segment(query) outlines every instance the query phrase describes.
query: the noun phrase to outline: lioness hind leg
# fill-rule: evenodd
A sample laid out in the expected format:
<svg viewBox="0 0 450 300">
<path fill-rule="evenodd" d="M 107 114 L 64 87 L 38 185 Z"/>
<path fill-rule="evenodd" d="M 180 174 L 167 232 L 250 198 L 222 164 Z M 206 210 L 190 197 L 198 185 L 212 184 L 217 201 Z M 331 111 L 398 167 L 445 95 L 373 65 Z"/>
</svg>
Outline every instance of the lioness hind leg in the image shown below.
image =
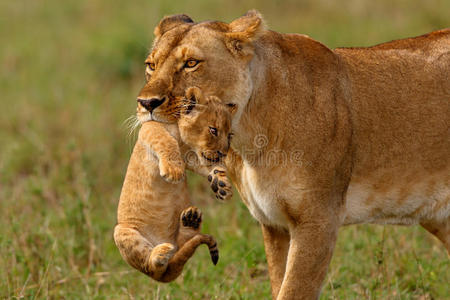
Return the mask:
<svg viewBox="0 0 450 300">
<path fill-rule="evenodd" d="M 433 221 L 421 222 L 421 226 L 440 240 L 444 245 L 447 250 L 447 251 L 450 256 L 450 219 L 447 219 L 440 222 Z"/>
<path fill-rule="evenodd" d="M 166 271 L 169 260 L 173 255 L 176 249 L 174 245 L 167 243 L 161 244 L 154 247 L 138 230 L 120 224 L 115 227 L 114 234 L 114 240 L 122 256 L 126 262 L 136 269 L 156 280 Z"/>
</svg>

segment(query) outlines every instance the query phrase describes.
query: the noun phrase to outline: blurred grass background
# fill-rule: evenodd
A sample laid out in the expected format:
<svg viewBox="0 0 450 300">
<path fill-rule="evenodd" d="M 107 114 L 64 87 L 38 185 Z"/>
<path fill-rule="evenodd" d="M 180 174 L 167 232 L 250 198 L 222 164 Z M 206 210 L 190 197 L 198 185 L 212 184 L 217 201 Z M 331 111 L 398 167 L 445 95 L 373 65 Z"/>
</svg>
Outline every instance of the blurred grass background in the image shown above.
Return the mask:
<svg viewBox="0 0 450 300">
<path fill-rule="evenodd" d="M 272 30 L 307 34 L 331 47 L 344 46 L 366 46 L 393 39 L 422 34 L 433 30 L 450 26 L 450 0 L 381 0 L 377 1 L 363 0 L 337 1 L 325 0 L 246 1 L 228 0 L 165 1 L 45 0 L 0 1 L 0 298 L 111 299 L 264 299 L 271 297 L 261 233 L 258 226 L 237 196 L 230 203 L 220 204 L 212 200 L 206 181 L 191 174 L 189 182 L 194 203 L 204 210 L 204 231 L 215 235 L 219 242 L 221 258 L 216 268 L 210 263 L 206 247 L 200 249 L 186 267 L 181 277 L 171 284 L 158 284 L 132 269 L 122 260 L 113 242 L 112 235 L 118 198 L 134 138 L 129 138 L 122 122 L 135 111 L 135 97 L 143 83 L 144 59 L 151 44 L 153 28 L 163 15 L 187 12 L 194 20 L 217 19 L 229 22 L 252 8 L 260 9 Z M 322 299 L 449 299 L 450 264 L 443 246 L 419 227 L 352 226 L 341 230 L 333 261 L 324 288 Z"/>
</svg>

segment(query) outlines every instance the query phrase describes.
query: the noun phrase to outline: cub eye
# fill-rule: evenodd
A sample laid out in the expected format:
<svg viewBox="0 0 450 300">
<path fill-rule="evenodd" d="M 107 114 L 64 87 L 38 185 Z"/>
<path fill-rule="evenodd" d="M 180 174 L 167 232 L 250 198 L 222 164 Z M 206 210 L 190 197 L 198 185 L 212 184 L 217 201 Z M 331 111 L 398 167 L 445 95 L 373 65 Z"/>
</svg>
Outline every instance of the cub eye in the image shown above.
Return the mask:
<svg viewBox="0 0 450 300">
<path fill-rule="evenodd" d="M 217 128 L 211 127 L 209 127 L 210 133 L 215 136 L 217 136 L 218 133 Z"/>
<path fill-rule="evenodd" d="M 189 59 L 191 60 L 186 61 L 184 65 L 184 68 L 194 68 L 200 61 L 192 59 Z"/>
<path fill-rule="evenodd" d="M 155 67 L 155 63 L 147 63 L 147 67 L 152 71 L 154 71 L 156 66 Z"/>
</svg>

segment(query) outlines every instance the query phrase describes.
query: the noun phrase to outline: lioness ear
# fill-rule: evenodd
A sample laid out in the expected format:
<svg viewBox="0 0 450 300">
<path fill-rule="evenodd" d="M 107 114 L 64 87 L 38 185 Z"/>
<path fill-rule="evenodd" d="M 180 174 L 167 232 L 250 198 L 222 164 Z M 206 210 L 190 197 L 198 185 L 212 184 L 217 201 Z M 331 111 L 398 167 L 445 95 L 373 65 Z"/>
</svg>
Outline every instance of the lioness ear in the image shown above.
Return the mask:
<svg viewBox="0 0 450 300">
<path fill-rule="evenodd" d="M 252 42 L 256 41 L 263 33 L 265 30 L 265 26 L 264 22 L 260 13 L 255 10 L 250 10 L 243 16 L 237 19 L 229 24 L 230 32 L 226 33 L 226 43 L 231 52 L 236 54 L 245 56 L 253 54 Z"/>
<path fill-rule="evenodd" d="M 167 16 L 163 18 L 155 29 L 154 32 L 155 37 L 158 38 L 166 32 L 175 27 L 181 24 L 190 23 L 194 23 L 194 21 L 188 16 L 184 14 L 179 14 L 181 15 L 177 15 Z"/>
</svg>

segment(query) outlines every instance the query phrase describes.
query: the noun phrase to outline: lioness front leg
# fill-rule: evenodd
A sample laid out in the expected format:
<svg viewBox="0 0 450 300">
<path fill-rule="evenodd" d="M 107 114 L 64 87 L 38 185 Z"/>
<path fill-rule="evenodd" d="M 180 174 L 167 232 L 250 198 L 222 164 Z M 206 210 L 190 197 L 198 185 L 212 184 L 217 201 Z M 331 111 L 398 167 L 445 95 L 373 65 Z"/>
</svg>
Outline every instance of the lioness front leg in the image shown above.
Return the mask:
<svg viewBox="0 0 450 300">
<path fill-rule="evenodd" d="M 287 257 L 289 248 L 289 233 L 281 229 L 279 229 L 262 224 L 261 226 L 263 235 L 266 257 L 267 261 L 272 293 L 272 298 L 275 299 L 277 298 L 283 279 L 285 273 Z"/>
<path fill-rule="evenodd" d="M 336 217 L 324 216 L 319 213 L 306 218 L 302 218 L 297 224 L 293 224 L 289 229 L 290 235 L 290 241 L 285 274 L 282 285 L 277 298 L 278 300 L 297 299 L 306 299 L 311 300 L 319 297 L 323 281 L 325 277 L 332 255 L 336 240 L 338 229 L 338 221 Z"/>
</svg>

